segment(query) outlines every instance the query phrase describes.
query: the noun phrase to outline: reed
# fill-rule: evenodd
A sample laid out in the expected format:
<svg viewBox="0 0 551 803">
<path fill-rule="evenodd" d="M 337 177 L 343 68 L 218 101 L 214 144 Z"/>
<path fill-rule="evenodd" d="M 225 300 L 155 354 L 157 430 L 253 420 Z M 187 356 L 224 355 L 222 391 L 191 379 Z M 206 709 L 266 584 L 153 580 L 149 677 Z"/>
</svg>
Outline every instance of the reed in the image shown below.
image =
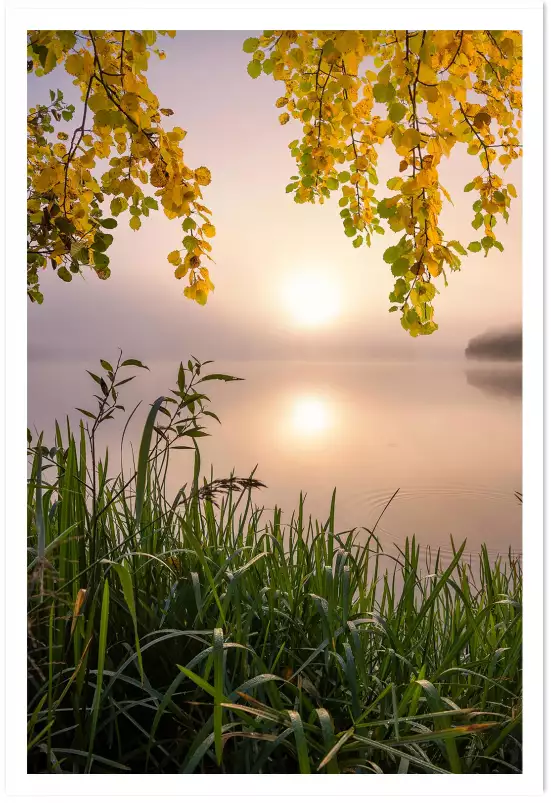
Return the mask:
<svg viewBox="0 0 551 803">
<path fill-rule="evenodd" d="M 308 517 L 302 495 L 289 522 L 277 507 L 269 514 L 253 504 L 254 489 L 262 484 L 253 477 L 202 480 L 199 442 L 209 410 L 203 383 L 236 379 L 220 374 L 204 375 L 204 364 L 194 359 L 179 369 L 177 389 L 153 403 L 146 417 L 136 466 L 112 473 L 110 454 L 97 458 L 96 434 L 103 421 L 121 412 L 118 396 L 125 368 L 142 364 L 120 359 L 114 367 L 102 360 L 105 375 L 91 375 L 99 387 L 96 413 L 86 410 L 77 430 L 56 423 L 54 445 L 47 448 L 43 436 L 29 440 L 28 535 L 28 761 L 29 772 L 133 773 L 514 773 L 522 770 L 521 698 L 522 566 L 512 553 L 492 561 L 484 546 L 475 562 L 463 560 L 465 545 L 452 545 L 452 558 L 422 551 L 415 537 L 390 555 L 372 530 L 335 532 L 335 493 L 323 522 Z M 173 500 L 168 499 L 166 477 L 173 448 L 192 448 L 195 472 Z"/>
</svg>

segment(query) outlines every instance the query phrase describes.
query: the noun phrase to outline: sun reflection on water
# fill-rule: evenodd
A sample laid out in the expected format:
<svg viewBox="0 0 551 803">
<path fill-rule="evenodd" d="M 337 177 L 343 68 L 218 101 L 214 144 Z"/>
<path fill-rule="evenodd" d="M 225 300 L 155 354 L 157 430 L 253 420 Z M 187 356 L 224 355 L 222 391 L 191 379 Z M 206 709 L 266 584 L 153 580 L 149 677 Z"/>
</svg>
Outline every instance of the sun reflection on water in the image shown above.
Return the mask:
<svg viewBox="0 0 551 803">
<path fill-rule="evenodd" d="M 327 398 L 319 394 L 312 393 L 308 394 L 301 394 L 293 399 L 290 406 L 290 412 L 287 420 L 290 425 L 294 441 L 298 440 L 310 444 L 323 441 L 335 425 L 335 416 L 333 407 Z"/>
</svg>

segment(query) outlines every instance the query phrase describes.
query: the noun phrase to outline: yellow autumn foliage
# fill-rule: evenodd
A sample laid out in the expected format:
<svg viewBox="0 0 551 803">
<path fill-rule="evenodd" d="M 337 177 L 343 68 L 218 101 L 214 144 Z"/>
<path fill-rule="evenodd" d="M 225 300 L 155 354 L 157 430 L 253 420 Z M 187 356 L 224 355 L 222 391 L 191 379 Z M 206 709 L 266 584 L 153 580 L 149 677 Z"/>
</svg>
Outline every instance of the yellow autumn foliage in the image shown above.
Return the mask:
<svg viewBox="0 0 551 803">
<path fill-rule="evenodd" d="M 204 239 L 215 235 L 208 209 L 202 205 L 202 188 L 211 184 L 211 174 L 207 167 L 191 168 L 186 164 L 181 144 L 187 134 L 183 128 L 164 129 L 160 118 L 172 116 L 172 109 L 160 108 L 159 100 L 149 86 L 146 75 L 152 54 L 165 58 L 157 46 L 159 36 L 175 36 L 175 31 L 54 31 L 29 30 L 28 35 L 28 70 L 38 76 L 46 75 L 61 64 L 81 92 L 82 108 L 65 103 L 62 92 L 51 90 L 49 102 L 28 110 L 27 160 L 28 164 L 28 295 L 32 301 L 43 302 L 39 284 L 39 271 L 51 266 L 65 282 L 88 265 L 102 280 L 110 276 L 108 251 L 119 214 L 129 210 L 128 226 L 137 232 L 151 212 L 162 206 L 167 217 L 191 219 L 198 235 L 182 240 L 183 249 L 193 257 L 186 270 L 190 288 L 199 287 L 187 295 L 203 304 L 213 288 L 204 261 L 210 259 L 211 245 Z M 174 265 L 181 264 L 179 250 L 170 252 L 167 260 Z M 98 176 L 99 160 L 108 160 L 108 169 Z M 148 183 L 153 189 L 151 196 L 145 193 Z M 112 217 L 105 214 L 106 206 Z"/>
<path fill-rule="evenodd" d="M 401 239 L 383 255 L 395 278 L 390 311 L 401 311 L 401 325 L 413 336 L 435 332 L 432 302 L 437 290 L 433 280 L 441 275 L 446 285 L 445 265 L 456 271 L 462 266 L 460 257 L 492 248 L 504 249 L 494 233 L 498 217 L 508 220 L 511 201 L 517 195 L 513 185 L 505 185 L 500 173 L 522 155 L 520 139 L 522 103 L 522 34 L 518 31 L 393 30 L 389 31 L 266 31 L 253 40 L 269 66 L 261 71 L 285 86 L 285 93 L 275 104 L 288 110 L 278 118 L 281 124 L 294 119 L 297 132 L 289 147 L 297 163 L 296 174 L 287 187 L 298 203 L 322 203 L 335 192 L 339 195 L 339 209 L 345 232 L 355 247 L 371 244 L 373 235 L 396 231 Z M 466 245 L 447 239 L 439 224 L 443 201 L 453 202 L 438 178 L 441 160 L 449 158 L 459 142 L 476 161 L 475 174 L 464 190 L 475 194 L 473 227 L 485 235 Z M 376 196 L 379 147 L 384 144 L 394 148 L 399 176 L 391 177 L 386 186 L 394 193 L 389 197 Z M 257 70 L 248 73 L 257 78 Z"/>
</svg>

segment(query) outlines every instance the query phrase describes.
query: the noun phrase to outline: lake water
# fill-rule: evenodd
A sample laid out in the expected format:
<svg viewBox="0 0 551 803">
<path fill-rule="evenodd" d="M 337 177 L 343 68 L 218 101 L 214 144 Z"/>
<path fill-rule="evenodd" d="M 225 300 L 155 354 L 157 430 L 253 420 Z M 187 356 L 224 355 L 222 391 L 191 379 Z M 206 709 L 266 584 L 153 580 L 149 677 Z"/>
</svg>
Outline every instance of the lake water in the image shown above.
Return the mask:
<svg viewBox="0 0 551 803">
<path fill-rule="evenodd" d="M 373 526 L 393 493 L 400 489 L 377 527 L 378 535 L 390 545 L 414 534 L 422 544 L 450 549 L 450 534 L 457 544 L 467 538 L 467 553 L 485 541 L 492 553 L 522 550 L 521 508 L 514 491 L 522 491 L 521 370 L 518 366 L 439 361 L 381 363 L 220 362 L 208 368 L 245 378 L 243 383 L 213 383 L 211 408 L 219 415 L 222 425 L 209 418 L 211 437 L 201 440 L 203 473 L 209 475 L 212 463 L 215 477 L 227 477 L 231 471 L 246 477 L 257 464 L 256 476 L 268 486 L 254 493 L 257 504 L 268 508 L 278 504 L 287 518 L 297 505 L 301 489 L 306 495 L 306 509 L 314 516 L 326 518 L 333 488 L 337 487 L 337 524 L 340 529 Z M 83 369 L 98 370 L 92 365 L 30 361 L 28 385 L 28 424 L 50 432 L 54 417 L 61 419 L 76 406 L 89 407 L 94 385 Z M 149 403 L 175 386 L 176 364 L 159 362 L 122 389 L 127 411 L 138 398 Z M 191 452 L 176 451 L 170 475 L 171 491 L 190 481 Z M 111 445 L 114 460 L 123 423 L 107 422 L 101 441 Z M 136 451 L 148 407 L 143 403 L 128 431 Z"/>
</svg>

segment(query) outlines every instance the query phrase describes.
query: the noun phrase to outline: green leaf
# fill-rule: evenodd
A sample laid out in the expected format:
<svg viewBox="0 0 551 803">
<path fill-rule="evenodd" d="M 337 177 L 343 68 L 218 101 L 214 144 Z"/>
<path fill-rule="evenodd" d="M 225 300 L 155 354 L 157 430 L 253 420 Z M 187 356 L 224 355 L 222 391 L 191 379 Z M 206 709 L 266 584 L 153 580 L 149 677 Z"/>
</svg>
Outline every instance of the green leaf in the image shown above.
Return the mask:
<svg viewBox="0 0 551 803">
<path fill-rule="evenodd" d="M 485 250 L 489 250 L 494 245 L 494 241 L 492 237 L 486 236 L 482 238 L 481 242 L 482 246 Z"/>
<path fill-rule="evenodd" d="M 391 264 L 395 262 L 401 255 L 401 249 L 396 245 L 387 248 L 383 254 L 383 258 L 386 263 Z"/>
<path fill-rule="evenodd" d="M 222 761 L 222 747 L 223 708 L 220 704 L 224 701 L 223 688 L 223 652 L 224 638 L 222 628 L 215 628 L 213 635 L 214 688 L 215 692 L 214 701 L 213 725 L 215 738 L 215 753 L 217 762 L 220 767 Z"/>
<path fill-rule="evenodd" d="M 128 203 L 126 199 L 120 198 L 114 198 L 111 202 L 110 207 L 111 213 L 116 216 L 118 215 L 128 207 Z"/>
<path fill-rule="evenodd" d="M 136 479 L 135 504 L 135 519 L 136 531 L 140 529 L 143 506 L 145 497 L 146 483 L 148 472 L 149 453 L 152 435 L 156 416 L 159 409 L 165 400 L 165 396 L 160 396 L 153 404 L 147 418 L 144 428 L 139 452 L 138 467 Z"/>
<path fill-rule="evenodd" d="M 151 197 L 147 196 L 149 197 L 145 197 L 143 201 L 143 205 L 149 209 L 158 210 L 158 202 L 155 198 Z"/>
<path fill-rule="evenodd" d="M 192 235 L 188 235 L 184 237 L 182 242 L 186 250 L 190 251 L 195 249 L 198 244 L 198 240 Z"/>
<path fill-rule="evenodd" d="M 112 229 L 116 228 L 118 224 L 116 220 L 113 218 L 106 218 L 101 221 L 101 224 L 103 228 L 108 229 Z"/>
<path fill-rule="evenodd" d="M 454 240 L 448 242 L 448 247 L 453 249 L 458 253 L 462 255 L 467 255 L 467 251 L 465 249 L 458 241 Z"/>
<path fill-rule="evenodd" d="M 98 269 L 102 269 L 108 266 L 110 260 L 108 256 L 102 252 L 95 250 L 93 251 L 94 261 L 94 267 Z"/>
<path fill-rule="evenodd" d="M 65 282 L 72 282 L 72 275 L 70 271 L 63 265 L 58 268 L 57 273 L 58 277 Z"/>
<path fill-rule="evenodd" d="M 253 53 L 257 50 L 259 43 L 259 39 L 254 37 L 250 37 L 245 40 L 243 44 L 243 51 L 246 53 Z"/>
<path fill-rule="evenodd" d="M 71 221 L 64 217 L 56 217 L 54 221 L 56 228 L 63 233 L 67 234 L 71 234 L 76 231 L 75 227 Z"/>
<path fill-rule="evenodd" d="M 74 408 L 77 410 L 88 417 L 89 417 L 94 420 L 96 420 L 96 415 L 82 408 Z"/>
<path fill-rule="evenodd" d="M 390 199 L 382 199 L 377 206 L 377 212 L 380 218 L 389 219 L 396 215 L 396 206 L 391 206 L 389 203 Z"/>
<path fill-rule="evenodd" d="M 388 113 L 388 117 L 391 121 L 396 123 L 403 119 L 407 111 L 406 107 L 399 103 L 393 103 L 389 108 Z"/>
<path fill-rule="evenodd" d="M 121 363 L 121 367 L 128 366 L 135 366 L 143 368 L 147 370 L 149 370 L 149 368 L 140 361 L 136 359 L 131 358 L 125 360 Z"/>
<path fill-rule="evenodd" d="M 109 234 L 101 233 L 103 234 L 96 234 L 92 246 L 94 253 L 99 252 L 103 252 L 107 250 L 113 241 L 113 236 Z"/>
<path fill-rule="evenodd" d="M 468 250 L 475 253 L 481 251 L 482 247 L 480 242 L 476 241 L 472 241 L 468 246 Z"/>
<path fill-rule="evenodd" d="M 231 375 L 225 374 L 216 373 L 214 374 L 210 374 L 203 376 L 199 382 L 202 382 L 214 380 L 218 380 L 227 382 L 236 381 L 243 381 L 242 378 Z"/>
<path fill-rule="evenodd" d="M 395 283 L 393 292 L 391 293 L 389 297 L 391 301 L 399 303 L 403 303 L 405 294 L 408 292 L 409 286 L 407 282 L 403 278 L 399 278 Z"/>
<path fill-rule="evenodd" d="M 90 730 L 90 736 L 86 771 L 89 772 L 92 762 L 94 744 L 101 699 L 102 694 L 103 676 L 107 643 L 107 635 L 109 619 L 109 587 L 107 579 L 104 582 L 100 623 L 97 664 L 96 686 L 92 706 L 92 714 Z"/>
<path fill-rule="evenodd" d="M 130 612 L 134 628 L 136 652 L 142 684 L 144 679 L 142 658 L 139 639 L 137 618 L 134 589 L 132 577 L 128 568 L 124 564 L 112 563 L 113 568 L 118 574 L 121 584 L 125 601 Z"/>
<path fill-rule="evenodd" d="M 252 60 L 247 67 L 247 71 L 250 76 L 254 79 L 258 78 L 262 71 L 262 66 L 260 61 L 256 60 Z"/>
<path fill-rule="evenodd" d="M 473 190 L 475 186 L 473 182 L 469 182 L 464 188 L 464 192 L 469 192 Z"/>
<path fill-rule="evenodd" d="M 409 262 L 407 258 L 403 257 L 399 257 L 392 265 L 391 272 L 396 277 L 405 276 L 409 269 Z"/>
<path fill-rule="evenodd" d="M 379 83 L 374 85 L 373 90 L 373 95 L 376 102 L 383 103 L 387 103 L 393 100 L 395 95 L 395 91 L 394 87 L 390 84 L 381 84 Z"/>
<path fill-rule="evenodd" d="M 310 762 L 307 743 L 304 730 L 302 719 L 298 711 L 290 710 L 286 713 L 288 713 L 293 731 L 298 756 L 299 766 L 299 770 L 301 774 L 311 774 Z"/>
</svg>

